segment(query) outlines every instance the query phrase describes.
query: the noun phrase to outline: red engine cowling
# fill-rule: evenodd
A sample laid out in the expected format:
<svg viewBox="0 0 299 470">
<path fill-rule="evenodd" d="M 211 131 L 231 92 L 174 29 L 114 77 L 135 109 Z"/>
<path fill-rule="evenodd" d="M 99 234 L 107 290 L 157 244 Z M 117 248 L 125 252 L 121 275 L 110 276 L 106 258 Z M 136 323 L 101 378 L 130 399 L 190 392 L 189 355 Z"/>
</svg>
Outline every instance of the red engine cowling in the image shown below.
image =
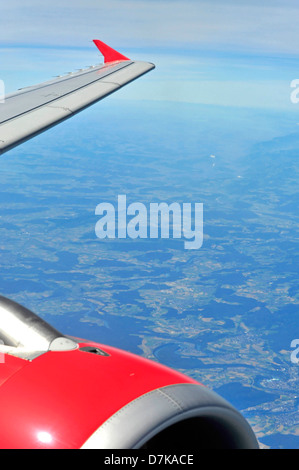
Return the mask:
<svg viewBox="0 0 299 470">
<path fill-rule="evenodd" d="M 112 347 L 83 340 L 66 337 L 30 311 L 10 300 L 0 296 L 0 401 L 1 407 L 0 448 L 51 448 L 146 449 L 189 450 L 229 448 L 258 448 L 257 440 L 247 421 L 226 401 L 191 378 L 159 364 Z"/>
</svg>

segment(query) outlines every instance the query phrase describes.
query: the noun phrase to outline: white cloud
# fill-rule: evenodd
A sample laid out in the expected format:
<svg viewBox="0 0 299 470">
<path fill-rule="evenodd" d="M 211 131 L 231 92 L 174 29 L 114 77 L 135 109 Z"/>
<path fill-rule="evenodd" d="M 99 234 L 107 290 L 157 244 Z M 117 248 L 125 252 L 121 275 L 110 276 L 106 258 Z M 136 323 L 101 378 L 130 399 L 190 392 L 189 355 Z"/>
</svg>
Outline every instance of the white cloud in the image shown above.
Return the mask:
<svg viewBox="0 0 299 470">
<path fill-rule="evenodd" d="M 132 47 L 136 45 L 143 47 L 157 46 L 174 48 L 191 47 L 213 47 L 257 51 L 292 53 L 297 54 L 299 37 L 299 30 L 297 26 L 297 19 L 299 15 L 299 4 L 292 0 L 270 0 L 263 2 L 239 0 L 180 1 L 168 0 L 155 1 L 151 0 L 72 0 L 54 0 L 50 3 L 40 2 L 40 0 L 12 0 L 1 8 L 2 18 L 0 40 L 3 44 L 16 43 L 62 45 L 84 45 L 96 36 L 115 46 Z"/>
</svg>

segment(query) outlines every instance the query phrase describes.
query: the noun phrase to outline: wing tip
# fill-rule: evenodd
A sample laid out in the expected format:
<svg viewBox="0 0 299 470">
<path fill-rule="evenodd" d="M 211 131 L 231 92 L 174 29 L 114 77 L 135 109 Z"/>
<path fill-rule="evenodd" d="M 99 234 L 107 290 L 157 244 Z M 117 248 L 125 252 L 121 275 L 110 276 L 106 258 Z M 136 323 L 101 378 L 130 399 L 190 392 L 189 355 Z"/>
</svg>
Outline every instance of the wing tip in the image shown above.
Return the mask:
<svg viewBox="0 0 299 470">
<path fill-rule="evenodd" d="M 125 56 L 112 48 L 100 40 L 94 39 L 93 41 L 96 46 L 104 57 L 104 63 L 108 63 L 116 61 L 126 61 L 131 60 Z"/>
</svg>

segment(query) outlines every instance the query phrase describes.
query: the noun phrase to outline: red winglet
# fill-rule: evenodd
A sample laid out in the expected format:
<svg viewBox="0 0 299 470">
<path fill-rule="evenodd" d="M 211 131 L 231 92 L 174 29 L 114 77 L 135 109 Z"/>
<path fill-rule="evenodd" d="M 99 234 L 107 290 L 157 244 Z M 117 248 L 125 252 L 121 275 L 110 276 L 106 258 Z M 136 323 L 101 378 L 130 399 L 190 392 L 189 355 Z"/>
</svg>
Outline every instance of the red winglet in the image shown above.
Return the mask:
<svg viewBox="0 0 299 470">
<path fill-rule="evenodd" d="M 104 63 L 109 63 L 115 61 L 119 61 L 130 60 L 130 59 L 121 54 L 117 51 L 113 49 L 101 41 L 99 40 L 93 40 L 93 41 L 104 57 Z"/>
</svg>

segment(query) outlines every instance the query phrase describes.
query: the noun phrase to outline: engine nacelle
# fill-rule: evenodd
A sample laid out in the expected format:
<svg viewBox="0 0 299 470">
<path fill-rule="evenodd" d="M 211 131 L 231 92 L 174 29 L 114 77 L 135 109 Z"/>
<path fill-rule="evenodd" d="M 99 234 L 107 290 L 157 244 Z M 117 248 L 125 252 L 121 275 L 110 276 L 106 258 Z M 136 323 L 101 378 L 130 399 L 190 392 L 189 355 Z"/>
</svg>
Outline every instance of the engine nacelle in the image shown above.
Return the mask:
<svg viewBox="0 0 299 470">
<path fill-rule="evenodd" d="M 0 448 L 61 448 L 136 449 L 189 450 L 231 448 L 258 448 L 257 440 L 250 426 L 241 414 L 225 400 L 193 379 L 162 365 L 127 352 L 108 346 L 75 338 L 66 337 L 28 309 L 4 297 L 0 297 L 0 401 L 1 411 Z"/>
</svg>

